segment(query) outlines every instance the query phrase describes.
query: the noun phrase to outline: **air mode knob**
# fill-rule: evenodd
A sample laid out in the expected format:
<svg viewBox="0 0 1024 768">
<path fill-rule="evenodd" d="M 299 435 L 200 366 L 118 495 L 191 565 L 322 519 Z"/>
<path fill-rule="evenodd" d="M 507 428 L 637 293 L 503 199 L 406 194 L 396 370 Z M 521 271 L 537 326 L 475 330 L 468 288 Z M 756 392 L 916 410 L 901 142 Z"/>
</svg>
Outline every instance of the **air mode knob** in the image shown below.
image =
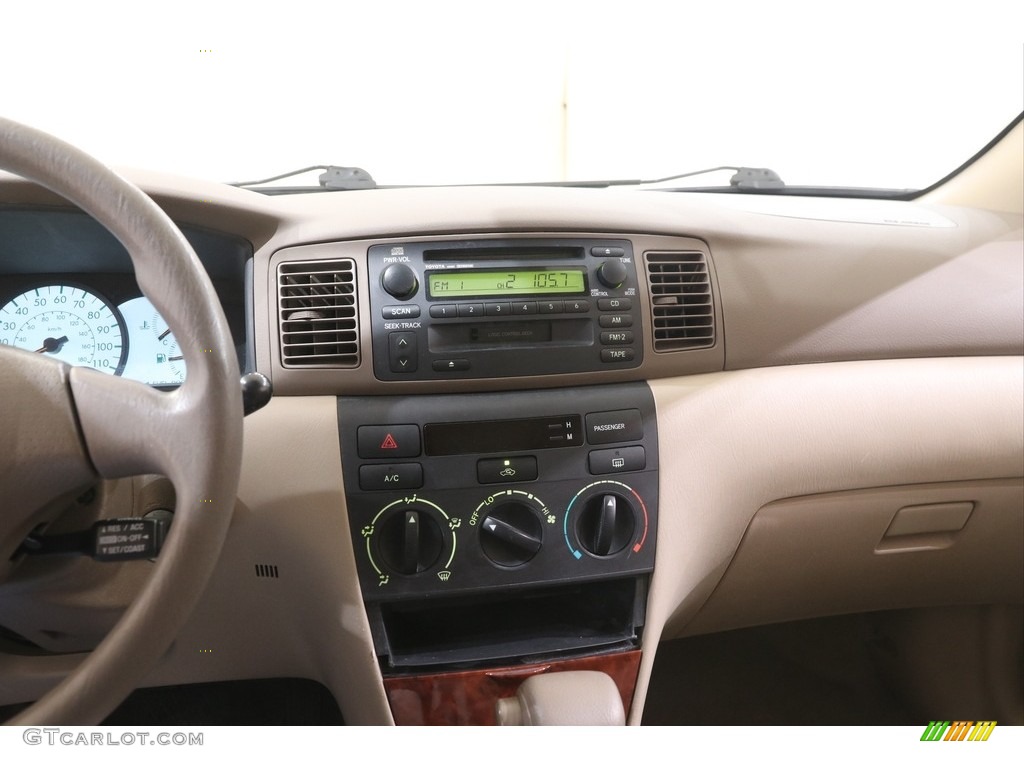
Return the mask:
<svg viewBox="0 0 1024 768">
<path fill-rule="evenodd" d="M 428 513 L 413 509 L 407 509 L 395 513 L 386 519 L 380 530 L 378 546 L 382 558 L 392 571 L 405 575 L 414 575 L 428 569 L 438 560 L 443 548 L 443 535 L 437 521 Z"/>
<path fill-rule="evenodd" d="M 418 280 L 415 272 L 407 264 L 392 264 L 385 269 L 381 277 L 381 285 L 386 292 L 393 297 L 400 300 L 412 297 L 418 289 Z"/>
<path fill-rule="evenodd" d="M 626 268 L 622 261 L 618 259 L 610 259 L 603 262 L 597 269 L 597 276 L 600 282 L 605 286 L 611 288 L 618 288 L 627 279 L 628 275 Z"/>
<path fill-rule="evenodd" d="M 577 522 L 577 536 L 582 547 L 590 554 L 601 557 L 613 555 L 623 550 L 633 540 L 636 522 L 633 508 L 625 498 L 614 493 L 607 493 L 591 498 L 584 507 Z"/>
</svg>

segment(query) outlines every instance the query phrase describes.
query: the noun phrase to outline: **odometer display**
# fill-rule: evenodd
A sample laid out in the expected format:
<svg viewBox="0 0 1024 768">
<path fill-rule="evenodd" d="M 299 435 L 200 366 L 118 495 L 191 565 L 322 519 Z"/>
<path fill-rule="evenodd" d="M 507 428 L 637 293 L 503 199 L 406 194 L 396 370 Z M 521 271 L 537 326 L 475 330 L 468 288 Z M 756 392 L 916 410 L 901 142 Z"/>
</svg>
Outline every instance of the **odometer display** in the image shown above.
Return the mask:
<svg viewBox="0 0 1024 768">
<path fill-rule="evenodd" d="M 88 290 L 71 285 L 48 285 L 26 291 L 0 307 L 0 343 L 54 357 L 68 364 L 86 366 L 113 374 L 121 373 L 127 351 L 123 323 L 112 308 L 105 300 Z"/>
<path fill-rule="evenodd" d="M 585 290 L 584 270 L 580 269 L 558 269 L 545 270 L 487 270 L 436 272 L 429 275 L 429 294 L 431 298 L 490 297 L 559 294 L 583 294 Z"/>
</svg>

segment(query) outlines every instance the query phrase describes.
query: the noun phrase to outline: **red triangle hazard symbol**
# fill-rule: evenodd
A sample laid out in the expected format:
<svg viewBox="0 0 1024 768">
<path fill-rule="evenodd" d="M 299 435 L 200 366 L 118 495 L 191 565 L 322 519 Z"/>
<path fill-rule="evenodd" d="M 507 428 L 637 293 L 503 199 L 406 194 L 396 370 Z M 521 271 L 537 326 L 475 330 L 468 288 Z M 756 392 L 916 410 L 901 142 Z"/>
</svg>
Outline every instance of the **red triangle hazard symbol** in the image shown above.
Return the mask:
<svg viewBox="0 0 1024 768">
<path fill-rule="evenodd" d="M 388 433 L 383 441 L 380 446 L 381 449 L 397 449 L 398 445 L 392 435 Z"/>
</svg>

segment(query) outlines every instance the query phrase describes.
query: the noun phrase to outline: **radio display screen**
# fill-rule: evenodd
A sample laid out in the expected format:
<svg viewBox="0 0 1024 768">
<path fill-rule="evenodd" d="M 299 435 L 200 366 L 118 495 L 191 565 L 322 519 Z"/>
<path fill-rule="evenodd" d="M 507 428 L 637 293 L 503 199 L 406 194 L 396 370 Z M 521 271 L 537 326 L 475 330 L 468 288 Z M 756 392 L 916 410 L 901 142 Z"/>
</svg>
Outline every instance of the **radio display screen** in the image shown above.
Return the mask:
<svg viewBox="0 0 1024 768">
<path fill-rule="evenodd" d="M 526 270 L 485 270 L 433 272 L 428 278 L 430 298 L 489 297 L 559 294 L 582 294 L 586 291 L 584 270 L 558 268 L 549 270 L 532 269 Z"/>
</svg>

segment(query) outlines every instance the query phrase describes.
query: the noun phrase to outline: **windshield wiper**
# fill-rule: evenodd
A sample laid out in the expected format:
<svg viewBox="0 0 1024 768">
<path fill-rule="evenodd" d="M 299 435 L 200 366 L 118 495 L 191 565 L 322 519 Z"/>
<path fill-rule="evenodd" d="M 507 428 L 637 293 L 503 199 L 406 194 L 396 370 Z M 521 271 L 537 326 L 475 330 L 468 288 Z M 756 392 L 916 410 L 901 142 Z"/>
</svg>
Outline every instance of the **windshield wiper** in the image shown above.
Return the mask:
<svg viewBox="0 0 1024 768">
<path fill-rule="evenodd" d="M 785 187 L 785 184 L 779 175 L 771 169 L 765 168 L 726 166 L 719 166 L 711 168 L 673 175 L 657 179 L 640 181 L 639 184 L 656 184 L 728 170 L 736 171 L 730 179 L 730 186 L 741 190 L 764 189 L 779 189 Z"/>
<path fill-rule="evenodd" d="M 228 185 L 243 188 L 250 188 L 319 170 L 325 171 L 319 177 L 320 188 L 327 190 L 345 190 L 368 189 L 376 188 L 377 184 L 369 173 L 362 168 L 327 165 L 314 165 L 262 179 L 242 182 L 232 182 Z M 306 187 L 293 188 L 285 187 L 272 188 L 273 192 L 280 192 L 284 190 L 296 190 L 309 191 Z M 256 190 L 260 191 L 271 191 L 271 190 Z"/>
</svg>

